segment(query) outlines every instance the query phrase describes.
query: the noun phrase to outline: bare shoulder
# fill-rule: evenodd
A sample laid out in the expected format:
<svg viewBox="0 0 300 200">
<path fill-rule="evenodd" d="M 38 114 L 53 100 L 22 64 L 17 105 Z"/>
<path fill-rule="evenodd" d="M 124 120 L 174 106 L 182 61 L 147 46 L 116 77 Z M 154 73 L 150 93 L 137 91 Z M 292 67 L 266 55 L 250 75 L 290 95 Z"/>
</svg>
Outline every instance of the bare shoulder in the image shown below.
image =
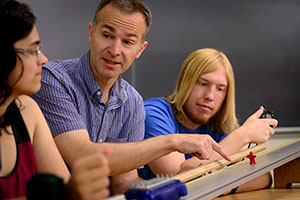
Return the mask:
<svg viewBox="0 0 300 200">
<path fill-rule="evenodd" d="M 34 118 L 40 119 L 39 118 L 43 115 L 40 108 L 36 102 L 31 97 L 26 95 L 23 95 L 17 98 L 19 99 L 16 102 L 18 106 L 19 107 L 22 114 L 23 118 L 28 118 L 28 117 L 32 120 Z"/>
<path fill-rule="evenodd" d="M 16 102 L 18 106 L 19 106 L 21 111 L 25 110 L 26 112 L 27 108 L 29 110 L 34 109 L 38 109 L 39 111 L 39 107 L 38 105 L 31 97 L 26 95 L 21 95 L 23 96 L 19 96 L 17 101 Z"/>
<path fill-rule="evenodd" d="M 22 115 L 24 121 L 31 137 L 33 136 L 34 132 L 39 121 L 43 119 L 43 115 L 37 103 L 30 97 L 26 95 L 23 95 L 18 97 L 18 101 L 17 99 L 16 102 L 19 108 Z"/>
</svg>

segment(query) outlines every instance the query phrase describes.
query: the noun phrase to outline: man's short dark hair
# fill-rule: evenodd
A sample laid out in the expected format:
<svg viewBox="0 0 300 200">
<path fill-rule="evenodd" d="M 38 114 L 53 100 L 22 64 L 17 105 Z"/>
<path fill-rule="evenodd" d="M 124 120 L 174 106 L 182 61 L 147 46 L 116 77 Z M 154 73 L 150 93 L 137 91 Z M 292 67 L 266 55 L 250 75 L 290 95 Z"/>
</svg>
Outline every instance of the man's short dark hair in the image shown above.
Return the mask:
<svg viewBox="0 0 300 200">
<path fill-rule="evenodd" d="M 98 6 L 94 16 L 93 23 L 96 25 L 98 23 L 97 18 L 98 14 L 102 8 L 111 3 L 114 7 L 123 12 L 125 12 L 131 14 L 138 11 L 139 12 L 140 12 L 144 15 L 146 27 L 146 32 L 144 36 L 144 40 L 145 40 L 150 30 L 150 28 L 152 21 L 152 15 L 150 9 L 143 1 L 139 0 L 101 0 Z"/>
</svg>

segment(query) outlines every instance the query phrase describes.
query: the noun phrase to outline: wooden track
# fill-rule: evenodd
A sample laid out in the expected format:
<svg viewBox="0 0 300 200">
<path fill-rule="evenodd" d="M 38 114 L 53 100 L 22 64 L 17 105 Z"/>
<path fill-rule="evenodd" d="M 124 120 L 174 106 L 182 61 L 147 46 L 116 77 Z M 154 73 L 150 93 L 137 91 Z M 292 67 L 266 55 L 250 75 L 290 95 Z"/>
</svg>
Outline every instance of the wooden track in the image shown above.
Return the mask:
<svg viewBox="0 0 300 200">
<path fill-rule="evenodd" d="M 219 169 L 223 168 L 228 165 L 234 163 L 243 159 L 244 158 L 252 152 L 254 153 L 254 154 L 262 151 L 266 149 L 266 147 L 262 144 L 261 144 L 245 150 L 232 155 L 231 154 L 232 161 L 228 161 L 223 158 L 215 161 L 209 164 L 202 166 L 200 166 L 174 176 L 174 178 L 182 181 L 183 182 L 187 182 L 194 179 L 199 177 L 207 172 L 211 172 L 212 170 Z"/>
</svg>

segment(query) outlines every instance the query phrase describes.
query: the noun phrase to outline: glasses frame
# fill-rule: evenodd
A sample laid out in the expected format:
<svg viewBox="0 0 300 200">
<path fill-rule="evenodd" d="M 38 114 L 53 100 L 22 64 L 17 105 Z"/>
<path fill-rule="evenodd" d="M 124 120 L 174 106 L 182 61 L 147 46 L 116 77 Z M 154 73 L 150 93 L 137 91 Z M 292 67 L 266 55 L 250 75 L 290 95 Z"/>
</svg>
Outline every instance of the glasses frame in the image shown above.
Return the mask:
<svg viewBox="0 0 300 200">
<path fill-rule="evenodd" d="M 39 49 L 31 49 L 15 48 L 16 53 L 17 52 L 20 53 L 34 56 L 38 59 L 39 58 L 41 53 L 42 53 L 41 48 L 42 50 L 42 46 L 39 46 Z"/>
</svg>

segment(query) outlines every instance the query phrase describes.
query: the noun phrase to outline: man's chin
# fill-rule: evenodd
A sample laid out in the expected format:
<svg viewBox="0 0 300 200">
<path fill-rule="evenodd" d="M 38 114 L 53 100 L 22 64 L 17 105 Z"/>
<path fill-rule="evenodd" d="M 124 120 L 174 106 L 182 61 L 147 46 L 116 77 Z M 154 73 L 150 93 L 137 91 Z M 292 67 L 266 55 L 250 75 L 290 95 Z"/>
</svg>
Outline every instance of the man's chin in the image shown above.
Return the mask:
<svg viewBox="0 0 300 200">
<path fill-rule="evenodd" d="M 196 124 L 202 124 L 200 125 L 208 124 L 214 115 L 211 115 L 207 113 L 208 114 L 203 113 L 199 113 L 201 114 L 194 112 L 196 113 L 192 112 L 188 112 L 188 110 L 185 111 L 187 116 L 190 121 Z"/>
<path fill-rule="evenodd" d="M 211 118 L 209 117 L 197 117 L 199 118 L 194 117 L 196 118 L 191 118 L 192 122 L 196 124 L 200 124 L 205 125 L 203 124 L 208 124 Z"/>
</svg>

